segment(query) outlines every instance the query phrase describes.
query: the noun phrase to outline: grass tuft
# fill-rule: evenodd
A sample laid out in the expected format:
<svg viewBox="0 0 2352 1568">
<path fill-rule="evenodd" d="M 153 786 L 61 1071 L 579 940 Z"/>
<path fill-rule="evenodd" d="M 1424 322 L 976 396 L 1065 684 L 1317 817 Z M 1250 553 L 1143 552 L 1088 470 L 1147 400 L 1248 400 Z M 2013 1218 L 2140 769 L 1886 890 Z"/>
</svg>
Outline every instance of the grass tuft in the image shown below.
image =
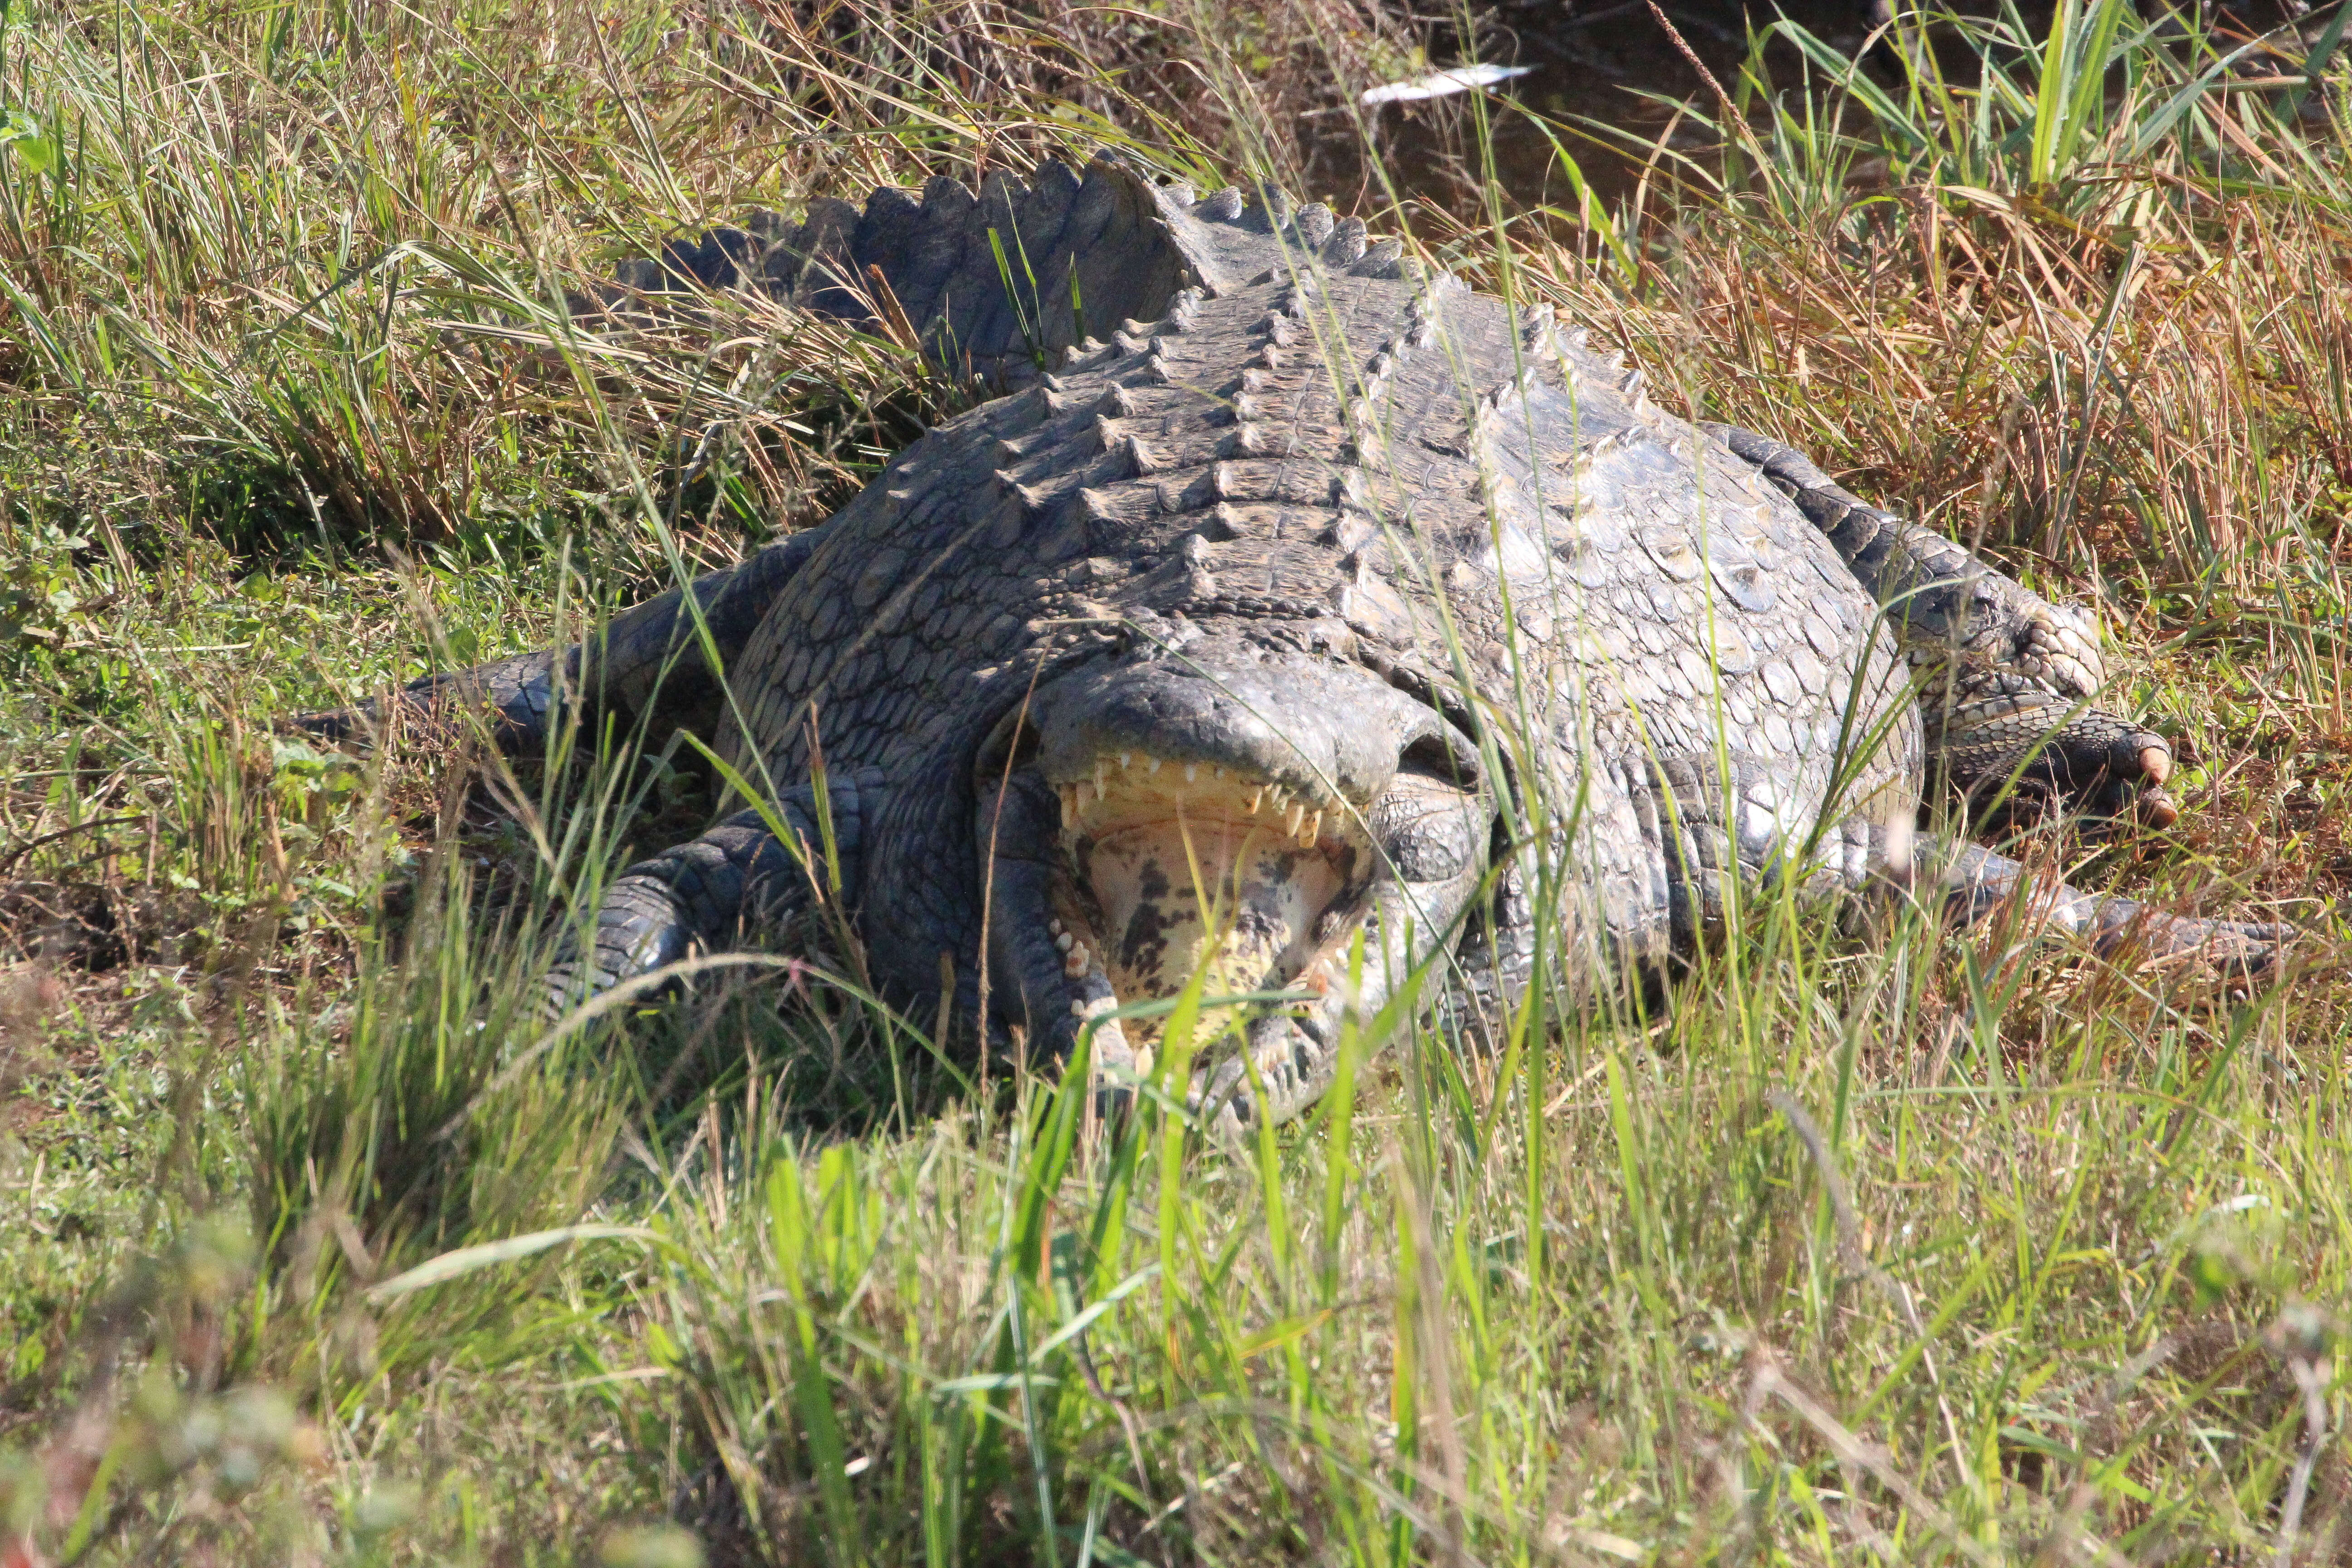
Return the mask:
<svg viewBox="0 0 2352 1568">
<path fill-rule="evenodd" d="M 826 514 L 955 399 L 905 354 L 741 300 L 593 335 L 570 318 L 572 292 L 680 227 L 1112 139 L 1286 182 L 1392 226 L 1407 201 L 1423 245 L 1633 350 L 1663 399 L 1779 435 L 2106 622 L 2133 706 L 2177 738 L 2183 832 L 2028 849 L 2170 906 L 2284 912 L 2332 954 L 2352 744 L 2342 701 L 2352 390 L 2341 13 L 2243 38 L 2118 0 L 2063 0 L 2053 20 L 1897 13 L 1867 62 L 1780 21 L 1610 210 L 1566 159 L 1514 191 L 1476 177 L 1484 101 L 1456 107 L 1465 159 L 1420 181 L 1346 105 L 1424 64 L 1419 23 L 1346 0 L 1290 0 L 1243 16 L 1192 6 L 320 5 L 79 10 L 35 0 L 0 20 L 0 1561 L 805 1563 L 2334 1561 L 2352 1541 L 2340 1337 L 2352 1302 L 2345 988 L 2324 971 L 2251 996 L 1878 908 L 1864 942 L 1770 895 L 1665 994 L 1616 1009 L 1539 987 L 1487 1047 L 1429 1024 L 1363 1052 L 1306 1124 L 1237 1156 L 1205 1148 L 1160 1100 L 1107 1132 L 1050 1071 L 967 1075 L 858 995 L 851 954 L 705 988 L 696 1005 L 552 1037 L 532 1016 L 554 918 L 581 918 L 615 868 L 698 826 L 715 793 L 642 738 L 572 735 L 543 770 L 485 765 L 475 736 L 394 735 L 364 763 L 293 742 L 271 720 L 570 635 L 604 611 Z"/>
</svg>

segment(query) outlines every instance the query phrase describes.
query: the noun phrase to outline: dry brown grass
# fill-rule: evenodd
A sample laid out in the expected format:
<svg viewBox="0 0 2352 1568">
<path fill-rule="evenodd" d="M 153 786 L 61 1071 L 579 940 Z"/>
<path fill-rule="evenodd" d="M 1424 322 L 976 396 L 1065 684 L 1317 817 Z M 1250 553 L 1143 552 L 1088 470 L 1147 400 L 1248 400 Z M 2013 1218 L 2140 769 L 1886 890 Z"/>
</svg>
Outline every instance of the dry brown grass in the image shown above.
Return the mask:
<svg viewBox="0 0 2352 1568">
<path fill-rule="evenodd" d="M 1009 1100 L 901 1092 L 870 1012 L 832 992 L 822 1029 L 753 995 L 475 1098 L 520 1051 L 532 900 L 593 879 L 663 821 L 618 767 L 459 813 L 429 745 L 369 773 L 273 745 L 269 716 L 546 639 L 670 571 L 820 514 L 940 405 L 903 358 L 734 300 L 689 328 L 581 342 L 560 319 L 563 290 L 677 226 L 1119 133 L 1253 158 L 1345 205 L 1354 188 L 1294 111 L 1335 106 L 1404 36 L 1324 0 L 1205 27 L 1186 10 L 588 8 L 479 2 L 446 14 L 374 5 L 124 15 L 126 49 L 89 16 L 20 12 L 7 47 L 36 109 L 82 137 L 68 179 L 11 177 L 0 212 L 0 489 L 5 626 L 0 831 L 20 888 L 164 900 L 175 928 L 111 964 L 60 950 L 56 985 L 6 1026 L 38 1042 L 1 1160 L 0 1331 L 0 1548 L 94 1561 L 684 1561 L 612 1522 L 672 1514 L 772 1559 L 1075 1561 L 1084 1530 L 1150 1561 L 2016 1561 L 2323 1558 L 2352 1532 L 2340 1461 L 2322 1461 L 2288 1539 L 2288 1477 L 2312 1443 L 2295 1379 L 2322 1379 L 2321 1436 L 2342 1428 L 2341 1370 L 2326 1353 L 2349 1301 L 2344 1003 L 2323 978 L 2256 1000 L 1897 921 L 1864 952 L 1795 914 L 1714 955 L 1646 1026 L 1555 1016 L 1510 1058 L 1412 1030 L 1349 1106 L 1242 1161 L 1159 1141 L 1060 1161 L 1053 1085 L 1024 1079 Z M 1853 182 L 1801 147 L 1768 149 L 1767 181 L 1627 225 L 1623 250 L 1512 229 L 1464 253 L 1631 344 L 1669 398 L 1789 437 L 1873 493 L 1947 521 L 2046 587 L 2100 595 L 2139 700 L 2182 737 L 2193 799 L 2184 843 L 2132 842 L 2130 875 L 2183 905 L 2256 889 L 2327 935 L 2347 781 L 2340 690 L 2347 300 L 2339 202 L 2319 172 L 2264 186 L 2171 145 L 2034 185 L 1890 169 Z M 398 1268 L 583 1217 L 619 1226 L 405 1294 L 371 1295 Z M 677 456 L 718 430 L 709 472 L 673 485 Z M 2266 158 L 2294 156 L 2278 127 L 2237 120 Z M 676 1049 L 709 1083 L 638 1070 Z"/>
</svg>

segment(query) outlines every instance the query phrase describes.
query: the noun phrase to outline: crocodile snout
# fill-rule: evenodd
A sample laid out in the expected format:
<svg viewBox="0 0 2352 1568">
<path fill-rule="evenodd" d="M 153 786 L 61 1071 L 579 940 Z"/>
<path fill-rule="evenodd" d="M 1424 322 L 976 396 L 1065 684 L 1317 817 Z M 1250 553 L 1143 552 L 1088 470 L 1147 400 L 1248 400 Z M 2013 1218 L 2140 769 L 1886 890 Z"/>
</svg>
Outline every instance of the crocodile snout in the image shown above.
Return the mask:
<svg viewBox="0 0 2352 1568">
<path fill-rule="evenodd" d="M 1306 1082 L 1336 1037 L 1348 950 L 1391 888 L 1444 868 L 1443 899 L 1467 897 L 1461 872 L 1482 859 L 1490 817 L 1475 753 L 1442 715 L 1364 668 L 1289 653 L 1222 649 L 1223 658 L 1169 658 L 1076 672 L 1043 686 L 982 751 L 976 770 L 985 801 L 998 780 L 1019 779 L 1027 807 L 1021 833 L 1052 839 L 1035 849 L 1051 872 L 1015 889 L 999 876 L 1006 954 L 1022 972 L 1031 1016 L 1069 1015 L 1071 1031 L 1112 1010 L 1129 1013 L 1122 1025 L 1097 1024 L 1097 1059 L 1148 1073 L 1160 1030 L 1160 1015 L 1133 1005 L 1171 1000 L 1197 975 L 1209 1004 L 1198 1045 L 1228 1032 L 1247 1039 L 1262 1083 Z M 1444 931 L 1454 910 L 1429 923 L 1426 895 L 1413 901 L 1425 931 Z M 1035 994 L 1058 982 L 1065 992 L 1041 1007 Z M 1045 952 L 1015 931 L 1042 926 Z"/>
<path fill-rule="evenodd" d="M 1326 810 L 1367 805 L 1382 794 L 1406 754 L 1418 747 L 1445 751 L 1463 777 L 1475 780 L 1478 759 L 1439 713 L 1362 666 L 1307 654 L 1223 643 L 1072 671 L 1039 688 L 1021 716 L 1030 761 L 1057 785 L 1090 784 L 1099 761 L 1127 755 L 1274 787 Z"/>
</svg>

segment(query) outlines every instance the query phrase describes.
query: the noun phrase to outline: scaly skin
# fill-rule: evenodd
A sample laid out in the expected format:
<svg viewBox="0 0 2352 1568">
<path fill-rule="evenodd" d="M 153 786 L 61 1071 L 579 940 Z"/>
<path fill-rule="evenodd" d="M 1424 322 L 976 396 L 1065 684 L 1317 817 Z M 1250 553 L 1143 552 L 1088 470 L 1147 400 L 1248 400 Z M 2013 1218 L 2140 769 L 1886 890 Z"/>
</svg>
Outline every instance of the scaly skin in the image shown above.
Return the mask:
<svg viewBox="0 0 2352 1568">
<path fill-rule="evenodd" d="M 1580 342 L 1440 275 L 1423 279 L 1321 209 L 1165 187 L 1104 159 L 1081 181 L 1051 164 L 1027 190 L 998 176 L 975 199 L 950 182 L 702 245 L 630 275 L 640 291 L 673 274 L 772 289 L 805 308 L 915 331 L 942 366 L 1024 386 L 928 434 L 830 521 L 694 586 L 709 641 L 677 593 L 623 616 L 598 644 L 422 683 L 410 700 L 488 702 L 514 746 L 543 735 L 566 701 L 699 724 L 745 775 L 780 781 L 788 846 L 745 816 L 622 877 L 592 943 L 556 975 L 572 997 L 747 932 L 790 933 L 823 895 L 806 870 L 821 757 L 842 864 L 841 904 L 884 991 L 929 1011 L 948 973 L 959 1029 L 1066 1056 L 1087 1029 L 1109 1079 L 1155 1070 L 1151 1026 L 1111 1009 L 1171 994 L 1198 963 L 1228 989 L 1286 988 L 1292 1006 L 1223 1015 L 1246 1049 L 1211 1054 L 1191 1086 L 1203 1117 L 1229 1132 L 1303 1110 L 1328 1082 L 1342 1020 L 1431 963 L 1453 966 L 1423 994 L 1475 1011 L 1525 984 L 1538 921 L 1555 921 L 1569 979 L 1597 992 L 1689 952 L 1728 915 L 1736 885 L 1854 890 L 1881 869 L 1940 887 L 1964 920 L 2025 887 L 2014 861 L 1911 843 L 1928 756 L 1912 666 L 1929 671 L 1948 760 L 1972 777 L 2007 741 L 1987 707 L 2020 680 L 2025 727 L 2096 681 L 2095 653 L 2062 618 L 1946 542 L 1861 506 L 1792 454 L 1737 432 L 1715 440 L 1660 411 Z M 2055 924 L 2260 964 L 2278 932 L 2182 920 L 2050 888 Z M 585 303 L 619 323 L 638 302 L 612 290 Z M 996 257 L 1023 259 L 1008 298 Z"/>
<path fill-rule="evenodd" d="M 2101 817 L 2132 811 L 2160 826 L 2176 820 L 2178 809 L 2160 789 L 2171 771 L 2171 749 L 2159 734 L 2092 705 L 2106 677 L 2088 620 L 2050 604 L 1948 540 L 1853 497 L 1793 448 L 1732 426 L 1703 426 L 1780 487 L 1836 546 L 1858 579 L 1885 608 L 1916 677 L 1931 758 L 1972 802 L 2011 788 L 2060 800 Z"/>
</svg>

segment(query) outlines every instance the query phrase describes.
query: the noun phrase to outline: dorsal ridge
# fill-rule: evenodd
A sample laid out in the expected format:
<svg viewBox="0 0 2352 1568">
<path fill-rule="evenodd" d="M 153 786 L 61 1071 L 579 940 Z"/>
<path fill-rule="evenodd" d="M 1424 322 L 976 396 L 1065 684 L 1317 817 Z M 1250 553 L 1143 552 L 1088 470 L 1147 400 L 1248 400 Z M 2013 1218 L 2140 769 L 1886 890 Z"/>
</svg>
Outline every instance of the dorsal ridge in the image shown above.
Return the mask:
<svg viewBox="0 0 2352 1568">
<path fill-rule="evenodd" d="M 689 286 L 754 289 L 801 308 L 902 342 L 910 334 L 938 371 L 1024 384 L 1069 353 L 1152 321 L 1175 333 L 1187 330 L 1201 303 L 1269 278 L 1293 280 L 1279 308 L 1302 316 L 1318 272 L 1398 277 L 1404 264 L 1396 242 L 1368 246 L 1362 224 L 1272 187 L 1223 189 L 1197 200 L 1190 184 L 1159 180 L 1129 154 L 1105 149 L 1079 171 L 1049 160 L 1025 180 L 998 169 L 973 188 L 941 174 L 916 191 L 880 187 L 861 206 L 824 197 L 811 201 L 798 224 L 767 213 L 691 242 L 671 242 L 658 258 L 625 264 L 614 287 L 582 305 L 610 310 L 629 297 Z"/>
</svg>

